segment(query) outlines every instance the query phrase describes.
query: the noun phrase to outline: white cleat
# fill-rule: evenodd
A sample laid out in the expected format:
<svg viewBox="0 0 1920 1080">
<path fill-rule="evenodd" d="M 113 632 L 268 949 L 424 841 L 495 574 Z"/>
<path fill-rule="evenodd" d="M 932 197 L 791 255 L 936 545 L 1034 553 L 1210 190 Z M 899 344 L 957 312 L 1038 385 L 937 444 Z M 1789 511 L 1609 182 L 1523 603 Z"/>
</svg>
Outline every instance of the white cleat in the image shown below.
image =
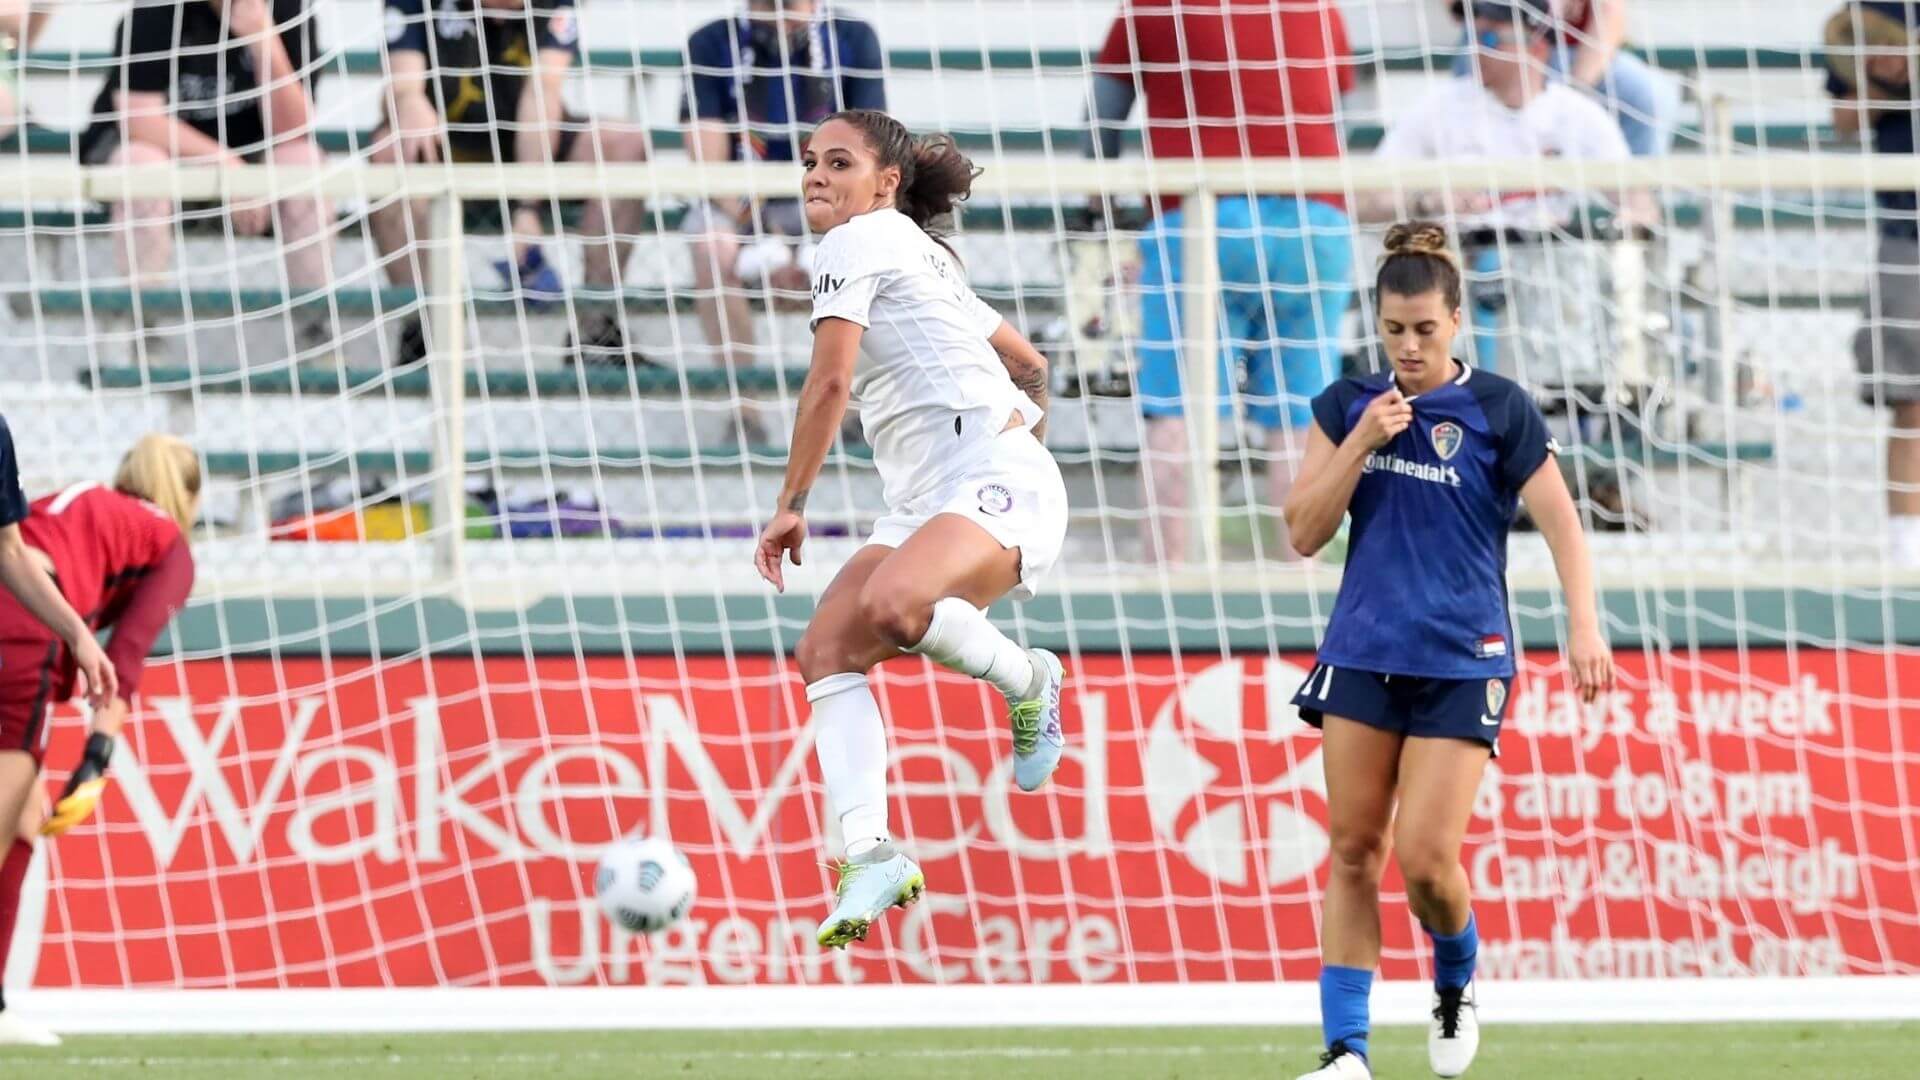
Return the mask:
<svg viewBox="0 0 1920 1080">
<path fill-rule="evenodd" d="M 1009 720 L 1013 733 L 1015 784 L 1024 792 L 1035 792 L 1044 785 L 1058 766 L 1066 743 L 1060 720 L 1060 701 L 1064 675 L 1063 667 L 1057 656 L 1048 650 L 1035 648 L 1027 650 L 1034 666 L 1035 677 L 1026 697 L 1019 701 L 1009 700 Z"/>
<path fill-rule="evenodd" d="M 818 928 L 815 940 L 824 948 L 844 948 L 856 940 L 865 940 L 873 923 L 890 907 L 906 908 L 918 900 L 925 890 L 925 878 L 919 866 L 888 842 L 880 845 L 859 857 L 836 865 L 839 879 L 836 889 L 834 909 Z"/>
<path fill-rule="evenodd" d="M 49 1030 L 19 1018 L 10 1011 L 0 1010 L 0 1045 L 55 1047 L 61 1045 L 61 1038 Z"/>
<path fill-rule="evenodd" d="M 1459 1077 L 1466 1073 L 1476 1054 L 1480 1037 L 1474 984 L 1469 983 L 1465 988 L 1449 991 L 1436 991 L 1433 998 L 1432 1020 L 1428 1040 L 1429 1060 L 1432 1071 L 1438 1076 L 1448 1078 Z"/>
<path fill-rule="evenodd" d="M 1372 1080 L 1372 1074 L 1365 1058 L 1339 1043 L 1322 1054 L 1319 1068 L 1298 1078 L 1298 1080 Z"/>
</svg>

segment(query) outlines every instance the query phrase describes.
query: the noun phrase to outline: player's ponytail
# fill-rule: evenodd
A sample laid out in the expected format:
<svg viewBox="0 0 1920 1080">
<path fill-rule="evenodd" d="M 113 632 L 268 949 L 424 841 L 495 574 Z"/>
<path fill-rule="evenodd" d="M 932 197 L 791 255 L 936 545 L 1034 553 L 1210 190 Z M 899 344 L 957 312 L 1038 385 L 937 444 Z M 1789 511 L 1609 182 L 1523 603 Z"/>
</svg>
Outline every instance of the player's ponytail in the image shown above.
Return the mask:
<svg viewBox="0 0 1920 1080">
<path fill-rule="evenodd" d="M 1460 262 L 1451 249 L 1447 232 L 1443 225 L 1430 221 L 1412 221 L 1395 224 L 1387 232 L 1376 282 L 1377 292 L 1411 297 L 1437 291 L 1442 295 L 1449 310 L 1457 310 L 1462 304 L 1462 274 Z"/>
<path fill-rule="evenodd" d="M 969 198 L 972 183 L 982 172 L 961 151 L 951 134 L 932 134 L 913 142 L 913 168 L 910 175 L 903 172 L 903 185 L 897 201 L 899 209 L 923 229 L 937 236 L 949 231 L 956 204 Z"/>
<path fill-rule="evenodd" d="M 972 183 L 982 172 L 964 155 L 951 135 L 936 134 L 915 138 L 902 122 L 881 111 L 860 109 L 837 112 L 821 122 L 841 121 L 861 132 L 881 168 L 897 167 L 902 180 L 894 201 L 897 209 L 934 238 L 941 239 L 951 231 L 951 217 L 958 204 L 969 197 Z"/>
<path fill-rule="evenodd" d="M 191 527 L 197 512 L 202 483 L 202 474 L 198 456 L 190 444 L 174 436 L 152 432 L 142 437 L 124 456 L 113 479 L 116 491 L 143 499 L 159 507 L 178 523 L 184 536 L 191 537 Z"/>
</svg>

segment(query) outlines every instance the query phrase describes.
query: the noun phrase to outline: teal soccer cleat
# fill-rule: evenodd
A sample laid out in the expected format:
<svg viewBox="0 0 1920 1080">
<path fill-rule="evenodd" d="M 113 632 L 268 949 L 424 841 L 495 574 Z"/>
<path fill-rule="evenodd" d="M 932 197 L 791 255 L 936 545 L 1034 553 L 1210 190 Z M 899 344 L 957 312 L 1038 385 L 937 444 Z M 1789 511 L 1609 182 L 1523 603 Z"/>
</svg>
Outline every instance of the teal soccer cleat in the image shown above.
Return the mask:
<svg viewBox="0 0 1920 1080">
<path fill-rule="evenodd" d="M 1034 792 L 1044 785 L 1058 766 L 1066 743 L 1060 720 L 1060 699 L 1064 676 L 1063 666 L 1057 656 L 1049 651 L 1037 648 L 1028 650 L 1036 673 L 1024 699 L 1017 701 L 1009 698 L 1009 720 L 1013 733 L 1015 782 L 1022 791 Z"/>
<path fill-rule="evenodd" d="M 816 936 L 818 944 L 826 948 L 844 948 L 853 941 L 865 939 L 873 922 L 889 907 L 907 907 L 919 899 L 925 888 L 925 879 L 920 867 L 890 843 L 883 843 L 853 860 L 839 863 L 833 867 L 839 874 L 833 911 L 819 926 Z"/>
</svg>

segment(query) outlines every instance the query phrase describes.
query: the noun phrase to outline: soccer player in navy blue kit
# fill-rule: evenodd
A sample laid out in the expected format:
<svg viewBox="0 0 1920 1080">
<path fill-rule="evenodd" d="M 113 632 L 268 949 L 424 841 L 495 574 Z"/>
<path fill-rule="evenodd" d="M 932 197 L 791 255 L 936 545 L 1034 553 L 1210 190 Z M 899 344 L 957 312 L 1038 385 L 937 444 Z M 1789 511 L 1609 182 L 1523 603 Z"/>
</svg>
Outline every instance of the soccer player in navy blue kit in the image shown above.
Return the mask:
<svg viewBox="0 0 1920 1080">
<path fill-rule="evenodd" d="M 1612 659 L 1598 626 L 1590 560 L 1576 509 L 1553 457 L 1556 448 L 1535 403 L 1513 381 L 1469 368 L 1450 354 L 1461 323 L 1461 273 L 1442 226 L 1415 222 L 1390 229 L 1377 283 L 1379 328 L 1392 370 L 1340 381 L 1316 398 L 1306 460 L 1284 510 L 1296 549 L 1310 557 L 1352 516 L 1346 570 L 1315 666 L 1294 701 L 1302 717 L 1323 730 L 1332 866 L 1323 908 L 1321 998 L 1327 1052 L 1306 1080 L 1370 1080 L 1368 995 L 1380 950 L 1379 884 L 1390 839 L 1412 910 L 1433 941 L 1436 981 L 1428 1054 L 1435 1074 L 1462 1076 L 1478 1048 L 1478 1029 L 1472 981 L 1478 942 L 1460 850 L 1478 786 L 1497 739 L 1516 670 L 1505 583 L 1507 532 L 1522 501 L 1552 550 L 1569 614 L 1568 658 L 1576 690 L 1589 702 L 1613 684 Z"/>
</svg>

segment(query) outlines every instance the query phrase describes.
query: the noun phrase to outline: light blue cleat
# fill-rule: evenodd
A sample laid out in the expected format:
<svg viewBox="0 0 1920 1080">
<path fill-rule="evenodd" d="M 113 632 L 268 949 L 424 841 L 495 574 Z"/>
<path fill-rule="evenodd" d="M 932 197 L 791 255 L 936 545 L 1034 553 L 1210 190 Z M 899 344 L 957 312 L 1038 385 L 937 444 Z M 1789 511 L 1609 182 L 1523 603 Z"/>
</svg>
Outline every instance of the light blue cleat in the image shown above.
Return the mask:
<svg viewBox="0 0 1920 1080">
<path fill-rule="evenodd" d="M 853 941 L 865 939 L 873 922 L 889 907 L 908 907 L 924 893 L 925 879 L 920 867 L 890 843 L 883 843 L 853 860 L 839 863 L 833 867 L 839 874 L 833 910 L 817 929 L 816 940 L 824 948 L 844 948 Z"/>
<path fill-rule="evenodd" d="M 1028 649 L 1035 671 L 1034 679 L 1022 700 L 1009 699 L 1009 720 L 1013 733 L 1015 782 L 1022 791 L 1033 793 L 1045 784 L 1058 766 L 1066 743 L 1060 720 L 1060 699 L 1064 676 L 1063 666 L 1057 656 L 1047 649 Z"/>
</svg>

